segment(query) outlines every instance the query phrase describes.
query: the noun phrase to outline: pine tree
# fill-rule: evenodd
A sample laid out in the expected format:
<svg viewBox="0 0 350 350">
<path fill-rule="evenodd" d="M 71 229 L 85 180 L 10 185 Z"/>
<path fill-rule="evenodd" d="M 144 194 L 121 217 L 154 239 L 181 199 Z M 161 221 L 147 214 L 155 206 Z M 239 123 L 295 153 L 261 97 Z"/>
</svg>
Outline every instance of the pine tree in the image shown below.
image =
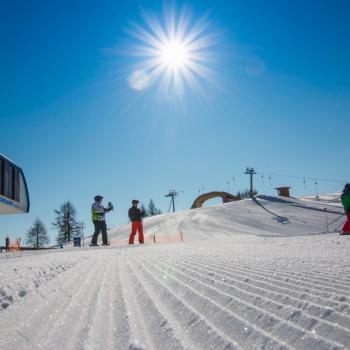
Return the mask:
<svg viewBox="0 0 350 350">
<path fill-rule="evenodd" d="M 148 213 L 148 211 L 144 205 L 143 203 L 141 206 L 142 217 L 144 218 L 149 216 Z"/>
<path fill-rule="evenodd" d="M 47 231 L 44 224 L 43 223 L 39 218 L 36 218 L 34 222 L 32 227 L 27 231 L 26 238 L 26 244 L 33 247 L 40 248 L 49 243 L 49 238 L 47 234 Z"/>
<path fill-rule="evenodd" d="M 153 216 L 161 214 L 161 210 L 157 209 L 155 205 L 153 200 L 151 199 L 150 199 L 148 207 L 148 216 Z"/>
<path fill-rule="evenodd" d="M 251 196 L 250 191 L 246 189 L 247 190 L 240 192 L 242 191 L 238 191 L 236 195 L 241 199 L 249 198 Z M 255 190 L 254 189 L 252 195 L 254 196 L 258 194 L 259 193 Z"/>
<path fill-rule="evenodd" d="M 60 210 L 54 210 L 56 216 L 55 221 L 53 225 L 58 231 L 57 241 L 59 245 L 60 244 L 66 242 L 70 242 L 74 236 L 79 235 L 81 231 L 81 225 L 77 222 L 76 215 L 76 210 L 71 202 L 67 201 L 61 205 Z"/>
</svg>

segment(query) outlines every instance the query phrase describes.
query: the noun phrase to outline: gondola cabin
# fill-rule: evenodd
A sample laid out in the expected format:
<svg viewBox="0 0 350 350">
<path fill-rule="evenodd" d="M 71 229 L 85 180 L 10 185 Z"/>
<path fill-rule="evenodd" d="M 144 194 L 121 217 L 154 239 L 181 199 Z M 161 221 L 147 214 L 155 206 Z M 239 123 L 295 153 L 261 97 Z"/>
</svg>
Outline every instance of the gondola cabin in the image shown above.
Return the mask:
<svg viewBox="0 0 350 350">
<path fill-rule="evenodd" d="M 21 168 L 13 162 L 1 154 L 0 155 L 0 214 L 6 214 L 25 213 L 29 212 L 30 203 L 29 198 L 28 190 L 24 174 Z"/>
</svg>

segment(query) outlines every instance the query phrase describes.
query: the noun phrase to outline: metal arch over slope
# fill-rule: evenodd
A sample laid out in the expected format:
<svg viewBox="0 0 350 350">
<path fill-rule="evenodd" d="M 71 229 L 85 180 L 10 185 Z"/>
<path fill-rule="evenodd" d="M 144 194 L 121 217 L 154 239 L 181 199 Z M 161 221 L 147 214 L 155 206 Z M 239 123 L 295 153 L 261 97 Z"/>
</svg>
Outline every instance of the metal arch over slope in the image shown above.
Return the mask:
<svg viewBox="0 0 350 350">
<path fill-rule="evenodd" d="M 204 202 L 210 199 L 218 197 L 221 197 L 223 202 L 224 203 L 241 200 L 240 199 L 240 197 L 231 194 L 227 192 L 218 191 L 215 191 L 207 193 L 201 195 L 196 198 L 191 207 L 191 209 L 199 208 L 202 207 Z"/>
</svg>

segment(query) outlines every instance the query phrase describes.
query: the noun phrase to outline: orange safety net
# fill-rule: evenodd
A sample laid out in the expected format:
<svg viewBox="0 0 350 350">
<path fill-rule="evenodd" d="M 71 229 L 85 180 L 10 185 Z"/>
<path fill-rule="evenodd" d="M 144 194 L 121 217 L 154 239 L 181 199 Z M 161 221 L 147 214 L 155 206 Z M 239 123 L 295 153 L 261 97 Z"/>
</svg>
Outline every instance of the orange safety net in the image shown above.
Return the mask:
<svg viewBox="0 0 350 350">
<path fill-rule="evenodd" d="M 16 241 L 15 242 L 9 241 L 8 250 L 9 252 L 13 252 L 20 251 L 21 245 L 20 247 L 21 239 L 16 239 Z"/>
<path fill-rule="evenodd" d="M 157 234 L 149 235 L 144 237 L 144 244 L 154 244 L 175 243 L 182 243 L 183 241 L 183 236 L 181 232 L 177 232 L 179 233 L 171 234 L 163 234 L 165 235 Z M 109 243 L 113 246 L 121 246 L 128 245 L 128 239 L 125 239 L 121 240 L 115 239 Z M 138 240 L 136 238 L 136 244 L 138 244 Z"/>
</svg>

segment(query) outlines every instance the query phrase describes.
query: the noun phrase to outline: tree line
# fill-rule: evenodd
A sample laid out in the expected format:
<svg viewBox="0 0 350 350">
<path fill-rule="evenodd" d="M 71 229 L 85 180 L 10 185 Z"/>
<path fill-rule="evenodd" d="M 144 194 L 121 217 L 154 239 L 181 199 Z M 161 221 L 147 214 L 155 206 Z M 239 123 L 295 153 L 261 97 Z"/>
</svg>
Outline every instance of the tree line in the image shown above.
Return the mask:
<svg viewBox="0 0 350 350">
<path fill-rule="evenodd" d="M 252 194 L 254 196 L 258 194 L 258 192 L 254 189 L 252 193 L 247 189 L 243 191 L 238 191 L 236 195 L 238 197 L 241 199 L 243 199 L 251 197 Z"/>
<path fill-rule="evenodd" d="M 145 217 L 149 217 L 157 215 L 162 214 L 162 211 L 156 207 L 154 202 L 153 199 L 150 199 L 147 209 L 143 203 L 141 206 L 142 216 Z"/>
<path fill-rule="evenodd" d="M 62 204 L 59 209 L 54 209 L 55 218 L 52 226 L 57 229 L 57 244 L 61 244 L 72 241 L 73 237 L 82 237 L 83 233 L 83 222 L 79 222 L 77 218 L 77 212 L 75 208 L 71 202 L 67 201 Z M 26 236 L 26 244 L 32 247 L 41 248 L 48 244 L 50 240 L 48 234 L 46 227 L 40 218 L 36 218 L 33 223 L 32 227 L 27 231 Z"/>
</svg>

